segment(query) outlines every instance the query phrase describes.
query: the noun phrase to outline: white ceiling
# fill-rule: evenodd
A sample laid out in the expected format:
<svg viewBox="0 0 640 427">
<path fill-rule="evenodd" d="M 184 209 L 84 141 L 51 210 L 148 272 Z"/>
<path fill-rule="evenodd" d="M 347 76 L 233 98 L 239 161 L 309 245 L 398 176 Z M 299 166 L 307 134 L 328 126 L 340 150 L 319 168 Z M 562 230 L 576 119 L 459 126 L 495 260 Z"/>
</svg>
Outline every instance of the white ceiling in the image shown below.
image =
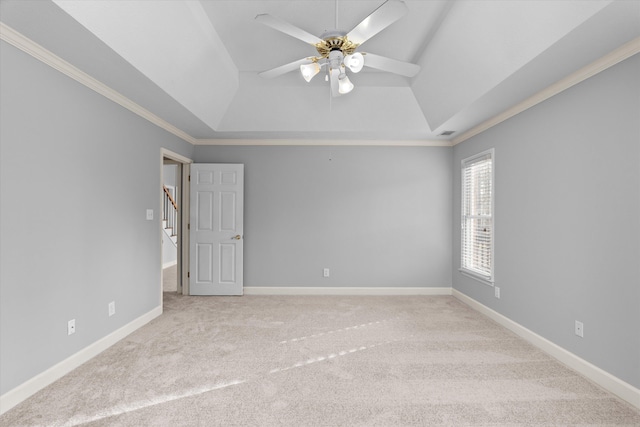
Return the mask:
<svg viewBox="0 0 640 427">
<path fill-rule="evenodd" d="M 505 110 L 640 35 L 640 0 L 455 0 L 406 0 L 408 14 L 363 44 L 358 50 L 421 65 L 420 73 L 411 79 L 367 68 L 349 77 L 356 87 L 350 94 L 331 99 L 328 84 L 319 76 L 307 84 L 297 71 L 272 79 L 262 79 L 256 73 L 316 54 L 314 47 L 254 21 L 255 15 L 269 13 L 317 36 L 332 28 L 349 31 L 385 1 L 381 0 L 250 0 L 152 1 L 0 0 L 0 18 L 2 22 L 195 138 L 200 139 L 391 140 L 449 140 Z M 444 130 L 456 131 L 451 137 L 438 136 Z"/>
</svg>

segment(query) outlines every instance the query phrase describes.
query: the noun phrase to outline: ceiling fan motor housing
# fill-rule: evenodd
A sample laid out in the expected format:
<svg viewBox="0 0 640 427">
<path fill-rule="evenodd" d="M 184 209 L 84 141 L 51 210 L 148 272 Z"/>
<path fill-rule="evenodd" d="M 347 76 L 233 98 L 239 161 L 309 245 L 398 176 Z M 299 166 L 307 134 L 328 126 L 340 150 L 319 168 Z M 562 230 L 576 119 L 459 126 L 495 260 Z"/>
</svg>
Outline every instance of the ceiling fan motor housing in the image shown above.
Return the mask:
<svg viewBox="0 0 640 427">
<path fill-rule="evenodd" d="M 318 52 L 322 58 L 328 58 L 330 53 L 333 51 L 341 51 L 344 55 L 348 55 L 354 53 L 358 46 L 358 45 L 350 41 L 347 37 L 346 32 L 337 30 L 331 30 L 324 33 L 319 37 L 323 40 L 315 45 Z"/>
</svg>

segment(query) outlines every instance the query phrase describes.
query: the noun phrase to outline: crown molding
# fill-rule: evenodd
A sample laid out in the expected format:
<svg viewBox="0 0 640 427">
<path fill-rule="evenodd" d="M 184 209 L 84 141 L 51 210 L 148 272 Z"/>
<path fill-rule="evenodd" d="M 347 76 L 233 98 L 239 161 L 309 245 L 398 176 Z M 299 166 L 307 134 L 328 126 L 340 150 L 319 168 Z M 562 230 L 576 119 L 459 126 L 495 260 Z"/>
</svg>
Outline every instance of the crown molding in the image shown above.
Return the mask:
<svg viewBox="0 0 640 427">
<path fill-rule="evenodd" d="M 232 146 L 378 146 L 449 147 L 457 145 L 579 83 L 640 52 L 640 37 L 633 39 L 610 53 L 542 90 L 498 115 L 481 123 L 451 140 L 355 140 L 333 139 L 196 139 L 128 98 L 77 68 L 0 21 L 0 39 L 21 50 L 132 112 L 181 139 L 193 145 Z"/>
<path fill-rule="evenodd" d="M 119 93 L 46 49 L 0 21 L 0 39 L 8 43 L 82 84 L 92 90 L 143 118 L 159 127 L 191 144 L 195 144 L 196 139 Z"/>
<path fill-rule="evenodd" d="M 451 147 L 451 141 L 443 140 L 362 140 L 330 139 L 197 139 L 195 145 L 241 146 L 382 146 L 415 147 Z"/>
<path fill-rule="evenodd" d="M 562 79 L 512 107 L 500 114 L 476 126 L 453 139 L 451 146 L 459 144 L 520 113 L 595 75 L 640 52 L 640 36 L 628 42 L 606 55 Z"/>
</svg>

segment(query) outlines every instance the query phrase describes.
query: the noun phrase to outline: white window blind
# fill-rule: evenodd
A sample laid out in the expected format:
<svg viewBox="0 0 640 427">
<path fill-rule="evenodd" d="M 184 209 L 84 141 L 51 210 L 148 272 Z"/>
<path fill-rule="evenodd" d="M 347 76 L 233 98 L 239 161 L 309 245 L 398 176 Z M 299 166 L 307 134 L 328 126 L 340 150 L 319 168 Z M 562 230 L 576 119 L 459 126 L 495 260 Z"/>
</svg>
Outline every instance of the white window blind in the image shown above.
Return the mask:
<svg viewBox="0 0 640 427">
<path fill-rule="evenodd" d="M 486 281 L 493 282 L 493 201 L 493 150 L 489 150 L 462 161 L 462 201 L 461 230 L 462 234 L 461 255 L 461 270 Z"/>
</svg>

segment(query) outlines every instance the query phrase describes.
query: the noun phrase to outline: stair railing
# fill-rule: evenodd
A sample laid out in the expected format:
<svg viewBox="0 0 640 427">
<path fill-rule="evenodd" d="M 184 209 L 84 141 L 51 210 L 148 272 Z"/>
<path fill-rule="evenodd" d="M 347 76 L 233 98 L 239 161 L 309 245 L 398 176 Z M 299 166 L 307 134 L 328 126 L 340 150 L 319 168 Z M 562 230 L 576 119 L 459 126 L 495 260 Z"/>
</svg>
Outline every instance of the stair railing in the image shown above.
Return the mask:
<svg viewBox="0 0 640 427">
<path fill-rule="evenodd" d="M 163 218 L 166 222 L 166 228 L 171 230 L 170 234 L 172 237 L 177 235 L 176 230 L 178 211 L 178 207 L 168 188 L 163 185 L 163 190 L 164 194 L 163 201 Z"/>
</svg>

